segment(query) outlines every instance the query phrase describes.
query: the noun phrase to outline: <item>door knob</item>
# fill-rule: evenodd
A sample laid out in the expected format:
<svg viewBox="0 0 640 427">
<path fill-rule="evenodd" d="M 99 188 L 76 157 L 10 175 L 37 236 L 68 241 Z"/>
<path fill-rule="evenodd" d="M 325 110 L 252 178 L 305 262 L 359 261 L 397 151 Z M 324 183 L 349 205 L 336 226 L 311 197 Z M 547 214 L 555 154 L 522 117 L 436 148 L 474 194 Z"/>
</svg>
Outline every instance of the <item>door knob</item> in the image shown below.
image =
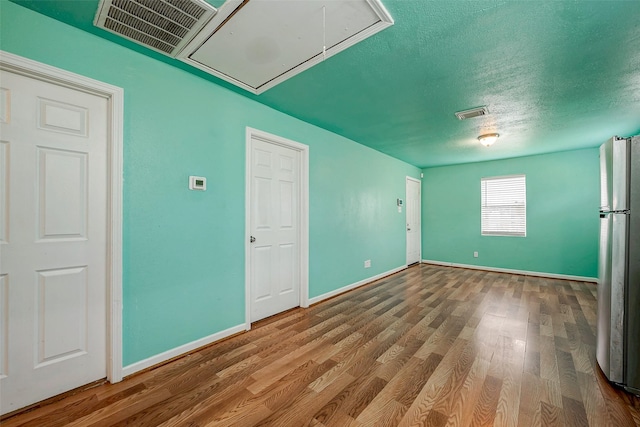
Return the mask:
<svg viewBox="0 0 640 427">
<path fill-rule="evenodd" d="M 256 239 L 254 236 L 250 236 L 250 242 L 253 243 L 257 240 Z"/>
</svg>

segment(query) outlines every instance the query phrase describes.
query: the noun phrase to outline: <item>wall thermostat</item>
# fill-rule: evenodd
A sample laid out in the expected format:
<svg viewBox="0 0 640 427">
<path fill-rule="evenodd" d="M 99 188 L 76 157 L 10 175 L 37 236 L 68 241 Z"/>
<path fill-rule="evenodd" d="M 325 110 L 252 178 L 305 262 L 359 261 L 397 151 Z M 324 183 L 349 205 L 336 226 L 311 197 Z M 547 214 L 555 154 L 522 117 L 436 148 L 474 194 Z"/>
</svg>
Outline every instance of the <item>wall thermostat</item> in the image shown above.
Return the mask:
<svg viewBox="0 0 640 427">
<path fill-rule="evenodd" d="M 204 177 L 194 176 L 190 176 L 189 179 L 189 189 L 192 190 L 198 190 L 202 191 L 206 190 L 206 178 Z"/>
</svg>

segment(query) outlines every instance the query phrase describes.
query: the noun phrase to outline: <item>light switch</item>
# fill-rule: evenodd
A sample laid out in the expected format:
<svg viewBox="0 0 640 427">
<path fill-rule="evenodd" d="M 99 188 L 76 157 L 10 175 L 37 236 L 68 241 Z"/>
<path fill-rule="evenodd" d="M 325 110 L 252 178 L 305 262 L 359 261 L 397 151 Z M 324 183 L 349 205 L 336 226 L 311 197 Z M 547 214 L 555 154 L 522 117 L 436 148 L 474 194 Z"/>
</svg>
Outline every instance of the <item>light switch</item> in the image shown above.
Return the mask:
<svg viewBox="0 0 640 427">
<path fill-rule="evenodd" d="M 206 189 L 206 177 L 190 176 L 189 179 L 189 188 L 190 190 L 194 190 L 205 191 Z"/>
</svg>

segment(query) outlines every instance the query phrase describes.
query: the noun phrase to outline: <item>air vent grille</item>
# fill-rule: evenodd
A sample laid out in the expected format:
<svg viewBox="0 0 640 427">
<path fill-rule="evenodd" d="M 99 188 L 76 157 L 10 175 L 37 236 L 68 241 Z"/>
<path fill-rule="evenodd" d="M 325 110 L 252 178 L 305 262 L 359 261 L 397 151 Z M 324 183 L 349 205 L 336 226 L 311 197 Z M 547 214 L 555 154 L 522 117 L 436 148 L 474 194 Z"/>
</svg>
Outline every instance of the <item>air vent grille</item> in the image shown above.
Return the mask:
<svg viewBox="0 0 640 427">
<path fill-rule="evenodd" d="M 472 118 L 482 116 L 489 114 L 488 108 L 485 106 L 481 106 L 483 107 L 479 107 L 462 111 L 457 112 L 455 113 L 456 117 L 460 120 L 463 120 Z"/>
<path fill-rule="evenodd" d="M 176 56 L 180 51 L 212 17 L 217 10 L 202 0 L 102 0 L 98 9 L 94 23 L 97 26 L 158 51 L 171 56 Z"/>
</svg>

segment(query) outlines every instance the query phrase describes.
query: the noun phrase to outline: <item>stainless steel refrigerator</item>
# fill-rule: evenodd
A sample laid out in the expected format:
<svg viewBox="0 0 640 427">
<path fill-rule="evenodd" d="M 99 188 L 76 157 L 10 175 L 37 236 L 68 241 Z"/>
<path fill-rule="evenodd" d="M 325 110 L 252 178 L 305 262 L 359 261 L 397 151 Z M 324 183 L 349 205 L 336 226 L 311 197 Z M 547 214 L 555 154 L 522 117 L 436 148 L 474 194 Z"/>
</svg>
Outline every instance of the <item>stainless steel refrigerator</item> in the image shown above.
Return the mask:
<svg viewBox="0 0 640 427">
<path fill-rule="evenodd" d="M 600 147 L 600 170 L 601 192 L 600 221 L 599 274 L 597 290 L 598 303 L 597 346 L 596 352 L 598 364 L 609 380 L 636 394 L 640 394 L 640 135 L 632 138 L 612 138 Z"/>
</svg>

